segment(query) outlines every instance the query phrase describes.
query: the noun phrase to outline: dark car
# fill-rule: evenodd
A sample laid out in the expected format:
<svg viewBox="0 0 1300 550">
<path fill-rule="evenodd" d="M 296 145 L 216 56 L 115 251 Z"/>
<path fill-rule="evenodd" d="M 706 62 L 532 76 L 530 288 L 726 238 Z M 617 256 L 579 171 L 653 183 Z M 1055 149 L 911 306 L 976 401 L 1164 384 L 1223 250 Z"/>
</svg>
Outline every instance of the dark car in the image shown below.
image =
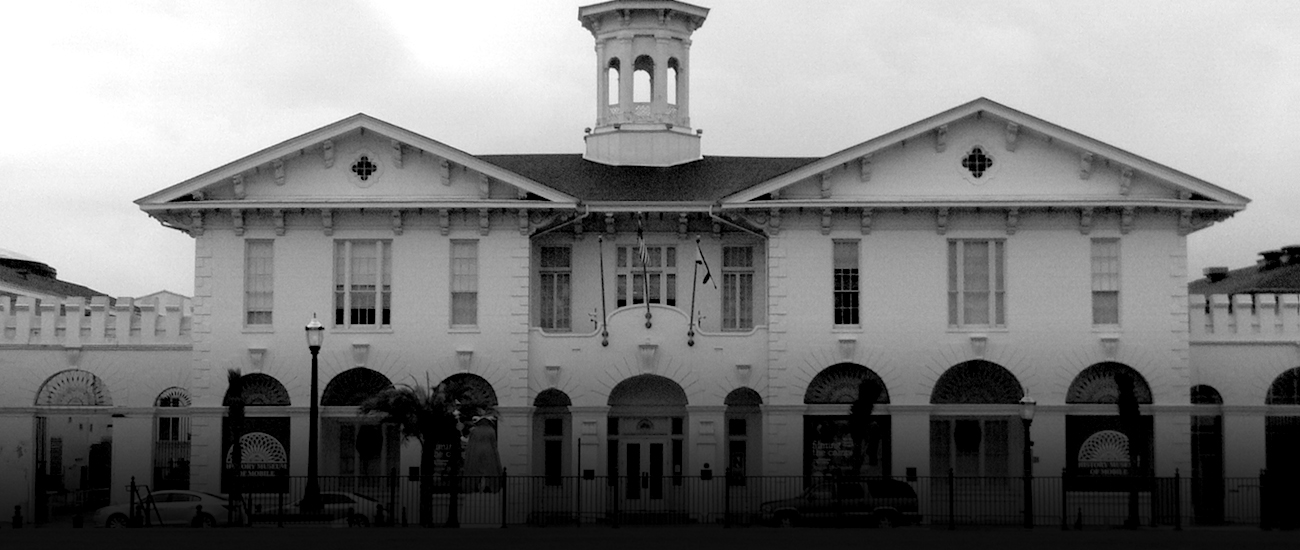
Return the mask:
<svg viewBox="0 0 1300 550">
<path fill-rule="evenodd" d="M 841 522 L 852 525 L 871 525 L 887 527 L 919 523 L 921 519 L 917 495 L 911 486 L 901 480 L 885 479 L 825 482 L 814 485 L 798 497 L 764 502 L 760 509 L 763 521 L 780 526 L 804 525 Z"/>
</svg>

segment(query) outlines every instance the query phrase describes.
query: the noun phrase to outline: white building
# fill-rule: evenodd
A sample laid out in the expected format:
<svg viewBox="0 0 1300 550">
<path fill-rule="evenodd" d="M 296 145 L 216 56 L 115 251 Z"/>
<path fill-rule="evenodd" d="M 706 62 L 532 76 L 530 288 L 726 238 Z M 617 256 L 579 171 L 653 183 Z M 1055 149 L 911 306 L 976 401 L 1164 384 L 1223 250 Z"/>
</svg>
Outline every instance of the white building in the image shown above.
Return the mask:
<svg viewBox="0 0 1300 550">
<path fill-rule="evenodd" d="M 474 155 L 362 113 L 274 145 L 136 201 L 147 214 L 195 238 L 196 276 L 192 318 L 154 310 L 114 317 L 105 304 L 91 303 L 91 316 L 44 317 L 1 300 L 0 368 L 20 374 L 0 389 L 5 445 L 27 445 L 48 466 L 50 423 L 72 414 L 112 419 L 112 487 L 130 476 L 160 483 L 159 454 L 188 456 L 188 487 L 222 491 L 226 371 L 237 367 L 256 381 L 245 390 L 251 421 L 278 467 L 305 474 L 310 370 L 301 327 L 315 315 L 327 326 L 321 361 L 321 474 L 377 475 L 418 466 L 418 446 L 356 413 L 359 400 L 391 383 L 469 379 L 500 413 L 498 453 L 511 474 L 642 474 L 660 486 L 668 477 L 734 467 L 750 475 L 824 476 L 843 470 L 850 441 L 844 422 L 861 380 L 876 380 L 885 390 L 875 410 L 880 447 L 864 474 L 1018 476 L 1022 470 L 1021 399 L 1037 400 L 1032 432 L 1036 475 L 1088 472 L 1128 445 L 1115 413 L 1115 376 L 1132 375 L 1150 425 L 1149 466 L 1160 477 L 1193 472 L 1193 416 L 1223 413 L 1220 476 L 1252 476 L 1263 467 L 1264 414 L 1283 410 L 1264 403 L 1268 382 L 1297 364 L 1293 348 L 1275 346 L 1254 364 L 1250 382 L 1229 370 L 1236 338 L 1207 328 L 1229 322 L 1187 295 L 1186 236 L 1245 208 L 1243 196 L 982 97 L 823 158 L 702 157 L 700 135 L 689 126 L 690 47 L 709 10 L 672 0 L 618 0 L 580 8 L 579 19 L 596 40 L 597 121 L 585 137 L 586 154 Z M 32 459 L 23 458 L 0 476 L 12 504 L 34 503 Z M 1277 331 L 1266 339 L 1294 343 L 1299 332 L 1295 295 L 1270 301 Z M 64 377 L 108 396 L 73 402 L 42 398 Z M 1194 386 L 1212 383 L 1226 398 L 1214 411 L 1192 404 Z M 183 451 L 174 451 L 172 420 L 184 418 Z"/>
</svg>

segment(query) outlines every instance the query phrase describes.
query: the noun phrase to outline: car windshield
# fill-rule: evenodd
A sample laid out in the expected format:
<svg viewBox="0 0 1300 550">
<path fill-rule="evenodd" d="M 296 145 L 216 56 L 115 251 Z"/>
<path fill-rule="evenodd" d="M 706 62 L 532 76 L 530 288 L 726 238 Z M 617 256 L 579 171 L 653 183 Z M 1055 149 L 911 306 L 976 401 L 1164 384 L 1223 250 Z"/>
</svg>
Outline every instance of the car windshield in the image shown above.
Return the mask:
<svg viewBox="0 0 1300 550">
<path fill-rule="evenodd" d="M 229 499 L 225 496 L 206 492 L 202 492 L 202 494 L 215 499 L 224 501 Z"/>
</svg>

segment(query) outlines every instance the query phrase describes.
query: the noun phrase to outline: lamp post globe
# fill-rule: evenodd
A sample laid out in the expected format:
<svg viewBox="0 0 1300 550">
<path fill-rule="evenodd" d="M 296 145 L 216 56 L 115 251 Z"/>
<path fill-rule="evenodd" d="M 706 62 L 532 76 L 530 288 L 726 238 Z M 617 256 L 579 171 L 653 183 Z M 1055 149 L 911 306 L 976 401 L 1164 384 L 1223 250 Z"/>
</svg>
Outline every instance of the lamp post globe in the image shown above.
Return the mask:
<svg viewBox="0 0 1300 550">
<path fill-rule="evenodd" d="M 313 313 L 313 319 L 305 326 L 306 338 L 311 356 L 310 401 L 308 444 L 308 478 L 301 504 L 303 511 L 315 513 L 320 510 L 320 493 L 318 481 L 318 431 L 319 415 L 318 392 L 318 355 L 324 339 L 324 327 Z"/>
</svg>

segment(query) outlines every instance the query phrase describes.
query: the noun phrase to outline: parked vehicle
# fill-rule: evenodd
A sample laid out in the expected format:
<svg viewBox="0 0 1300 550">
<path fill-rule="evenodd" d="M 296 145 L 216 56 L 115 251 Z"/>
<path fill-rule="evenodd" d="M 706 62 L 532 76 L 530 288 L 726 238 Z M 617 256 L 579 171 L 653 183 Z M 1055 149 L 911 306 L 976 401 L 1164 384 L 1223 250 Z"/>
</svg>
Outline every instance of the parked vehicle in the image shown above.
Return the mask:
<svg viewBox="0 0 1300 550">
<path fill-rule="evenodd" d="M 871 479 L 851 482 L 842 481 L 818 483 L 809 488 L 797 497 L 761 503 L 760 512 L 764 522 L 781 526 L 805 525 L 841 522 L 851 525 L 871 525 L 887 527 L 919 523 L 921 519 L 918 497 L 912 487 L 903 481 L 890 479 Z"/>
<path fill-rule="evenodd" d="M 143 513 L 148 515 L 147 522 L 141 515 L 139 523 L 157 526 L 190 526 L 197 516 L 199 526 L 210 527 L 227 524 L 234 508 L 225 495 L 185 490 L 159 490 L 144 498 L 138 505 Z M 100 525 L 111 528 L 130 527 L 130 503 L 119 503 L 100 508 L 94 511 L 90 519 L 91 525 Z M 202 505 L 202 511 L 198 513 L 196 507 Z M 237 522 L 239 516 L 235 514 Z"/>
<path fill-rule="evenodd" d="M 355 493 L 347 492 L 324 491 L 320 492 L 321 509 L 318 514 L 310 514 L 304 510 L 301 501 L 285 506 L 281 511 L 286 517 L 286 521 L 293 521 L 294 517 L 304 518 L 308 516 L 327 516 L 328 521 L 349 521 L 360 526 L 369 526 L 370 518 L 374 516 L 380 503 L 369 497 Z"/>
</svg>

